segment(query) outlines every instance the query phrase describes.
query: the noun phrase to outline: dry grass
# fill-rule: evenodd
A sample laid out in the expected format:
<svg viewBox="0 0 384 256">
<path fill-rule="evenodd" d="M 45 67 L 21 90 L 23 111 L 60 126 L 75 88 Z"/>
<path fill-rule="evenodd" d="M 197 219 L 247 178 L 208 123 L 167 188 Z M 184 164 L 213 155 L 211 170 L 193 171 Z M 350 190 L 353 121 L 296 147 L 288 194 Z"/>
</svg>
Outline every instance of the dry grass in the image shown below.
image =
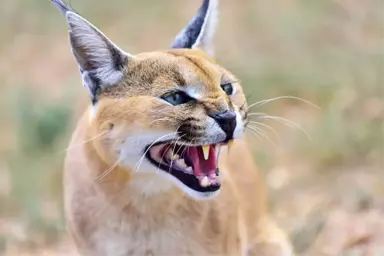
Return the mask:
<svg viewBox="0 0 384 256">
<path fill-rule="evenodd" d="M 268 184 L 271 210 L 279 222 L 290 233 L 297 252 L 303 255 L 384 255 L 384 78 L 384 9 L 383 2 L 378 0 L 269 1 L 265 0 L 222 0 L 221 20 L 217 41 L 219 61 L 233 71 L 243 82 L 251 102 L 284 95 L 302 97 L 320 106 L 321 111 L 294 100 L 277 100 L 254 110 L 280 116 L 300 124 L 310 135 L 312 142 L 299 130 L 287 128 L 273 121 L 267 123 L 277 130 L 281 140 L 279 144 L 272 132 L 268 135 L 278 146 L 272 146 L 267 140 L 251 138 L 255 147 L 255 158 Z M 0 74 L 1 84 L 0 117 L 2 121 L 0 136 L 0 255 L 70 255 L 66 238 L 61 206 L 61 175 L 64 150 L 75 121 L 87 103 L 87 93 L 81 86 L 79 77 L 67 43 L 64 19 L 47 1 L 17 0 L 4 0 L 0 12 Z M 93 0 L 73 0 L 72 5 L 103 30 L 126 51 L 137 52 L 167 47 L 173 36 L 193 12 L 200 1 L 152 0 L 109 1 Z"/>
</svg>

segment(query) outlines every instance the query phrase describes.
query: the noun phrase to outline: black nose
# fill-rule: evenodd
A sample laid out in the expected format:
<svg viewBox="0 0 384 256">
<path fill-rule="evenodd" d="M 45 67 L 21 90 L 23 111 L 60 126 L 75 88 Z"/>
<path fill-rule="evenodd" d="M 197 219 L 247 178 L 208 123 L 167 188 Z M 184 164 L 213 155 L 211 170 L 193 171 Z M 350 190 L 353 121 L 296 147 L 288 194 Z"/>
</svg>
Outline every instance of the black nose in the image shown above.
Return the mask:
<svg viewBox="0 0 384 256">
<path fill-rule="evenodd" d="M 225 132 L 227 136 L 226 139 L 227 141 L 231 139 L 233 139 L 233 134 L 236 127 L 236 116 L 235 112 L 227 110 L 223 111 L 215 112 L 209 115 L 211 117 L 217 122 L 221 129 Z"/>
</svg>

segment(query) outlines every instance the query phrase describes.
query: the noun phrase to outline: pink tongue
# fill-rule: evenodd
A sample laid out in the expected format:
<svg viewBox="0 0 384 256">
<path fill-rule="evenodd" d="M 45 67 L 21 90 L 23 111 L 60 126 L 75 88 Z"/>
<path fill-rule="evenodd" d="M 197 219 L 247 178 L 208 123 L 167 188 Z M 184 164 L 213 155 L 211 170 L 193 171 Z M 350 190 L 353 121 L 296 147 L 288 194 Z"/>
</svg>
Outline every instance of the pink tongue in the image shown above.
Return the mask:
<svg viewBox="0 0 384 256">
<path fill-rule="evenodd" d="M 193 165 L 193 171 L 196 176 L 208 176 L 213 173 L 215 173 L 216 167 L 216 156 L 214 147 L 211 144 L 209 147 L 209 156 L 207 160 L 205 160 L 203 152 L 201 147 L 200 146 L 196 147 L 189 147 L 187 151 L 187 154 L 189 158 Z"/>
</svg>

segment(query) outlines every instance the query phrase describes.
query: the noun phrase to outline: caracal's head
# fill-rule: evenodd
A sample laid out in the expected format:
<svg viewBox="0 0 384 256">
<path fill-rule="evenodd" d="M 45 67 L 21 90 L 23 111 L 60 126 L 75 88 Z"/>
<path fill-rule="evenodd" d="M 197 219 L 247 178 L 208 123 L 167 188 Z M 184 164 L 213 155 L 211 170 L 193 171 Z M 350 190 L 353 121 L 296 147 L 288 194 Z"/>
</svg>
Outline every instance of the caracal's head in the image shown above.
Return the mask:
<svg viewBox="0 0 384 256">
<path fill-rule="evenodd" d="M 98 155 L 110 165 L 118 165 L 131 172 L 133 180 L 141 175 L 157 177 L 164 177 L 156 180 L 162 184 L 152 184 L 152 186 L 177 186 L 190 195 L 196 198 L 206 198 L 215 195 L 220 190 L 219 171 L 217 161 L 221 148 L 242 135 L 246 121 L 246 100 L 240 85 L 235 77 L 213 59 L 212 37 L 217 14 L 217 0 L 204 0 L 198 12 L 177 36 L 169 49 L 135 55 L 126 53 L 113 43 L 93 25 L 59 0 L 51 0 L 65 14 L 69 29 L 69 37 L 72 50 L 81 72 L 83 84 L 89 91 L 92 104 L 89 119 L 90 132 L 92 136 L 103 136 L 93 141 Z"/>
</svg>

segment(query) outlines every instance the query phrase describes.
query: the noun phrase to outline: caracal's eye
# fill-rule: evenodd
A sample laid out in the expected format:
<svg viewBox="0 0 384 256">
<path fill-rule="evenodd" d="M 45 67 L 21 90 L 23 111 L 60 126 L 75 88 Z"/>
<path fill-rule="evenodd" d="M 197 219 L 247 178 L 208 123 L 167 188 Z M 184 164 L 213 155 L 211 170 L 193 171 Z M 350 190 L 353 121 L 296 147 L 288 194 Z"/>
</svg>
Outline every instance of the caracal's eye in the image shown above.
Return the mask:
<svg viewBox="0 0 384 256">
<path fill-rule="evenodd" d="M 178 92 L 168 93 L 161 97 L 162 99 L 173 105 L 177 105 L 186 103 L 194 100 L 193 99 L 185 93 L 181 91 L 176 91 Z"/>
<path fill-rule="evenodd" d="M 234 90 L 233 87 L 234 86 L 230 83 L 225 84 L 221 85 L 222 88 L 227 95 L 232 95 Z"/>
</svg>

